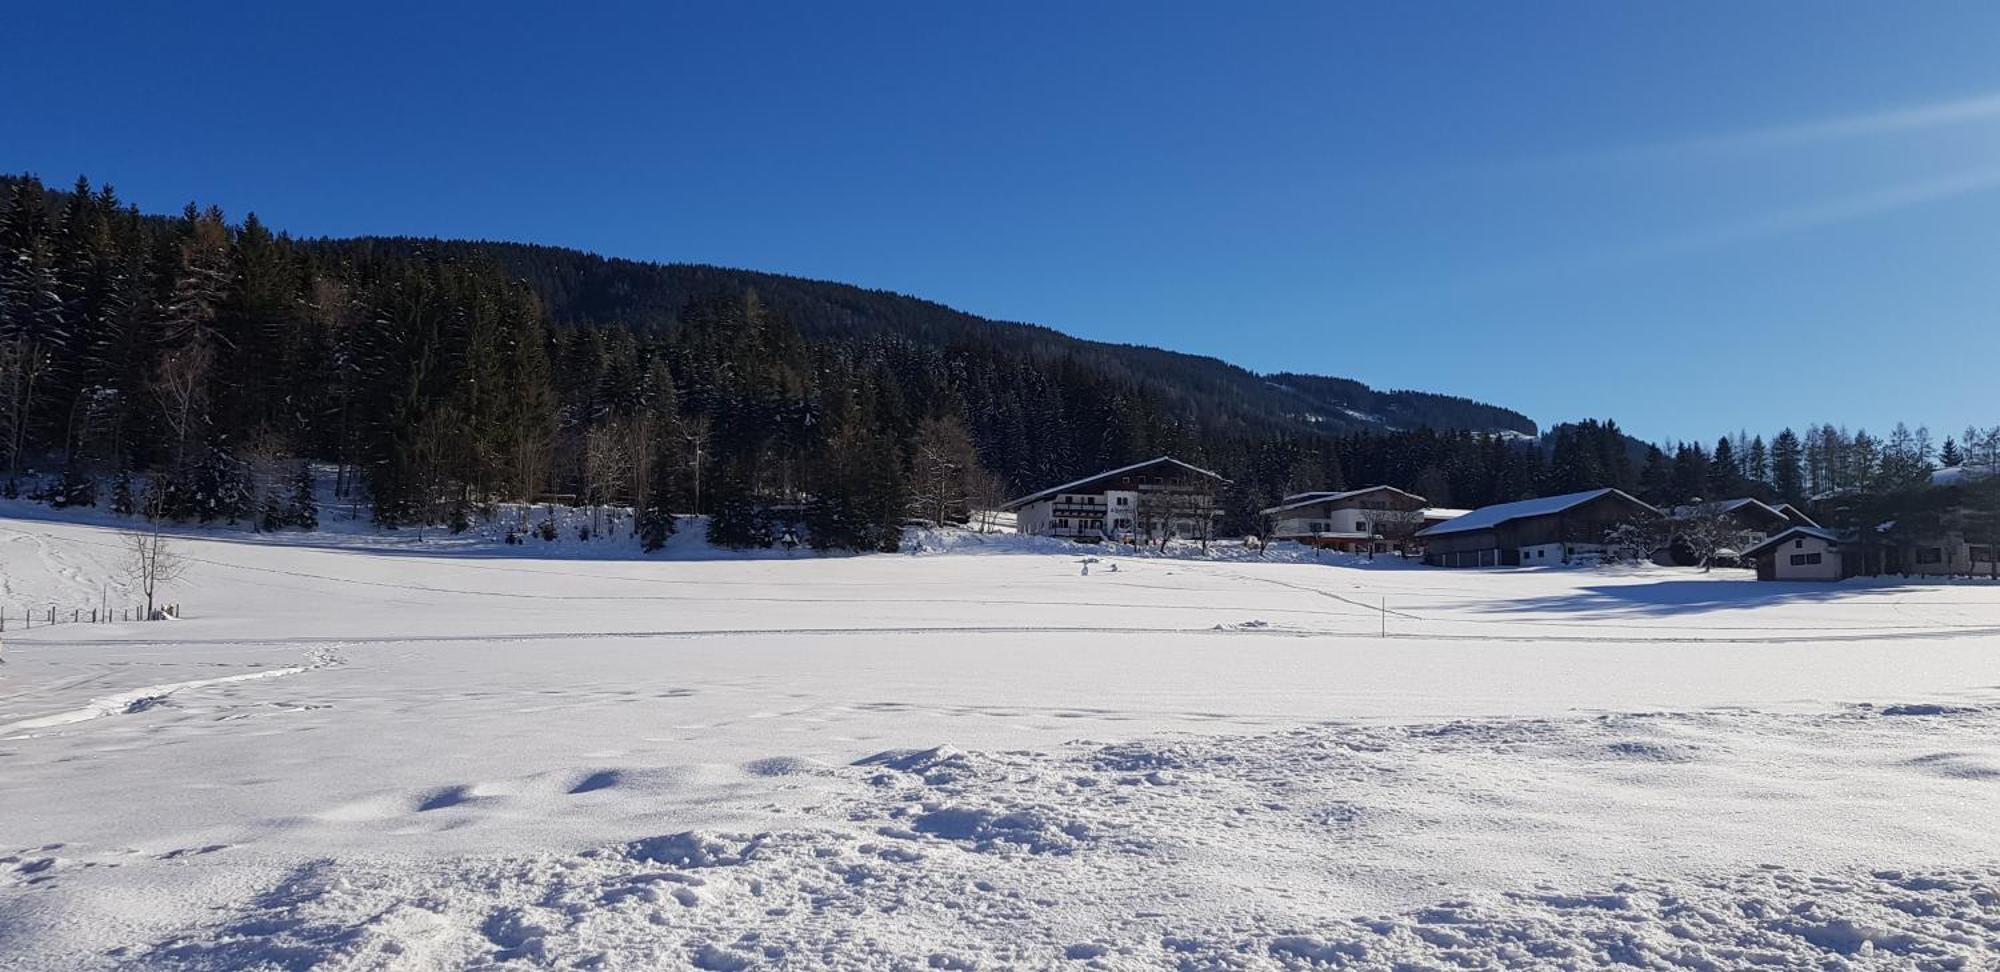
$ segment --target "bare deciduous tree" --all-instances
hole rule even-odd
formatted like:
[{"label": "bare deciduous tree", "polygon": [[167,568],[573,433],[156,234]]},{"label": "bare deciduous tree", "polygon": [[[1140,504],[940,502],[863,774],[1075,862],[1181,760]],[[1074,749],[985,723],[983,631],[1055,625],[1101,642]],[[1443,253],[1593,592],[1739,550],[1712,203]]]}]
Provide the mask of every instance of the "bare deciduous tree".
[{"label": "bare deciduous tree", "polygon": [[910,495],[915,514],[941,526],[949,522],[962,522],[970,513],[969,486],[979,469],[977,453],[965,428],[954,416],[939,416],[925,420],[919,427],[912,445],[913,488]]},{"label": "bare deciduous tree", "polygon": [[156,521],[151,530],[127,532],[123,535],[127,552],[127,573],[146,596],[146,618],[155,617],[157,595],[162,589],[175,583],[181,578],[187,567],[187,561],[163,534]]},{"label": "bare deciduous tree", "polygon": [[974,470],[968,475],[966,483],[966,494],[974,526],[982,533],[994,532],[1000,509],[1010,497],[1007,484],[1003,478],[981,467]]},{"label": "bare deciduous tree", "polygon": [[605,505],[627,496],[634,465],[631,434],[618,424],[606,424],[592,428],[586,436],[584,452],[583,477],[584,501],[591,508],[592,536],[602,535],[601,515]]},{"label": "bare deciduous tree", "polygon": [[152,390],[162,409],[162,416],[174,437],[174,470],[185,469],[186,448],[203,422],[207,399],[208,377],[213,365],[213,353],[206,344],[198,342],[169,352],[161,359],[152,384]]}]

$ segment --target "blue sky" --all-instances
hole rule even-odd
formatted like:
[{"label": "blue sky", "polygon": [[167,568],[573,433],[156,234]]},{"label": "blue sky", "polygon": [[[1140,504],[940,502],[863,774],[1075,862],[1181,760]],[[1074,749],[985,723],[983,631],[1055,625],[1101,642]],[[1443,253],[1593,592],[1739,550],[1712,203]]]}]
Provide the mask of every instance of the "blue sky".
[{"label": "blue sky", "polygon": [[1302,370],[1477,397],[1550,421],[1608,415],[1645,438],[1694,437],[1826,420],[1880,429],[1902,419],[1944,431],[1999,422],[2000,304],[2000,5],[1840,3],[1024,4],[387,5],[31,4],[6,1],[0,17],[0,170],[107,180],[148,210],[209,201],[301,234],[407,233],[539,241],[638,258],[741,266],[884,287],[1084,336],[1212,354],[1259,370]]}]

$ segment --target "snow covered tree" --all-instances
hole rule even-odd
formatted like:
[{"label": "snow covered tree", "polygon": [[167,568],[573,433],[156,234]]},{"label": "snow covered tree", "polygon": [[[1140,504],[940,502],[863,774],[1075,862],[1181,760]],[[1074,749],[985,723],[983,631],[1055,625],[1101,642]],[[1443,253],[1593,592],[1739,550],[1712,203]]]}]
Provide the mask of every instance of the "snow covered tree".
[{"label": "snow covered tree", "polygon": [[120,468],[114,479],[111,503],[111,511],[117,514],[128,516],[135,512],[135,498],[130,469]]}]

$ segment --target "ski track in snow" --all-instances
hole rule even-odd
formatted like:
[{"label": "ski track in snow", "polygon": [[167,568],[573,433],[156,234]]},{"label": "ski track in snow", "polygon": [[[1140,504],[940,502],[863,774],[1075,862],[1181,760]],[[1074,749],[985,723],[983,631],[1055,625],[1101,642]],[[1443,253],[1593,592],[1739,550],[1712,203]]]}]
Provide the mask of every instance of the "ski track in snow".
[{"label": "ski track in snow", "polygon": [[226,684],[290,676],[339,663],[339,655],[329,647],[316,650],[309,665],[268,669],[211,678],[152,685],[94,698],[82,707],[39,717],[30,718],[0,725],[0,742],[32,737],[35,731],[66,727],[111,716],[140,713],[159,705],[176,693]]}]

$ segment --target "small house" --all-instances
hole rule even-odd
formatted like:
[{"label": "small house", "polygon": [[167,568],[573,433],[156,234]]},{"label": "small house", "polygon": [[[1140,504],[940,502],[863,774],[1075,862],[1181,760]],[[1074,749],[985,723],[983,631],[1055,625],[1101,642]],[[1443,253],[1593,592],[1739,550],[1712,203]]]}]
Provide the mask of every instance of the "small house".
[{"label": "small house", "polygon": [[1849,576],[1840,538],[1830,531],[1816,527],[1793,526],[1741,552],[1743,559],[1755,562],[1758,579],[1763,580],[1804,581],[1835,581]]}]

